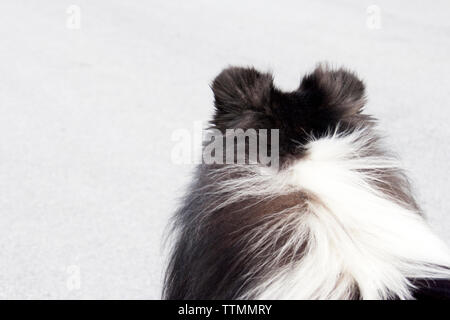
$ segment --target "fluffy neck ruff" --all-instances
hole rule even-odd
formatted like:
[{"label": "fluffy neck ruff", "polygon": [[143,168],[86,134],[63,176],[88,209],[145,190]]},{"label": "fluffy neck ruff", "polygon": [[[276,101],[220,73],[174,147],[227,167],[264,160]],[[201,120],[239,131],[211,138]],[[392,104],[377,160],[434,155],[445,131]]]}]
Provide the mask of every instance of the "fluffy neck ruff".
[{"label": "fluffy neck ruff", "polygon": [[[390,298],[411,299],[414,288],[413,280],[417,278],[449,278],[450,254],[444,243],[435,236],[415,206],[400,197],[391,196],[389,185],[383,186],[378,183],[387,172],[391,175],[400,175],[401,171],[395,159],[375,152],[377,140],[368,130],[356,130],[350,133],[332,134],[319,139],[312,139],[306,146],[306,155],[278,174],[256,169],[246,177],[246,185],[260,185],[257,180],[264,180],[265,190],[238,189],[240,178],[228,184],[240,197],[255,196],[258,192],[260,197],[291,192],[298,190],[307,195],[304,206],[288,209],[292,212],[279,224],[280,228],[291,228],[295,230],[273,256],[274,261],[283,252],[293,252],[289,263],[269,274],[262,282],[243,294],[240,298],[283,299],[348,299],[358,297],[364,299],[386,299]],[[281,234],[269,220],[270,227],[264,225],[252,232],[260,235],[270,230],[273,237],[267,239],[275,248]],[[261,239],[253,233],[248,239]],[[268,246],[262,240],[255,246]]]}]

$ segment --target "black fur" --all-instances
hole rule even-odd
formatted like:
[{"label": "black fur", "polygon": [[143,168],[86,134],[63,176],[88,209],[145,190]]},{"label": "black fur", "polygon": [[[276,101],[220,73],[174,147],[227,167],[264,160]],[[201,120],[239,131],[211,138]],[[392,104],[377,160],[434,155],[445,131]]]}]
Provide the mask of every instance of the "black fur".
[{"label": "black fur", "polygon": [[272,75],[265,73],[261,73],[252,68],[244,68],[232,67],[225,70],[213,81],[212,88],[214,94],[216,111],[212,122],[213,126],[223,131],[230,128],[280,129],[280,153],[282,157],[298,154],[298,143],[304,143],[308,135],[313,134],[317,137],[321,137],[339,124],[339,130],[346,130],[357,125],[361,125],[362,120],[368,126],[372,120],[369,116],[361,114],[365,101],[365,88],[363,82],[352,73],[343,69],[331,70],[325,66],[318,66],[314,72],[304,77],[298,89],[292,92],[286,93],[281,91],[274,86]]}]

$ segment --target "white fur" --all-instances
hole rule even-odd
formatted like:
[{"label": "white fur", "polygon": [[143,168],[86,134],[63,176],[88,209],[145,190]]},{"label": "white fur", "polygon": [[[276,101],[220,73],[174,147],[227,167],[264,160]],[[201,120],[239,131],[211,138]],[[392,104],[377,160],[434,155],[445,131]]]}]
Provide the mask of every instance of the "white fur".
[{"label": "white fur", "polygon": [[288,228],[295,228],[296,233],[273,258],[268,260],[266,266],[275,263],[285,250],[294,246],[300,250],[300,245],[308,238],[309,243],[301,260],[295,259],[282,270],[276,270],[258,286],[240,298],[255,297],[262,299],[342,299],[351,298],[352,288],[358,286],[362,299],[382,299],[396,297],[410,300],[412,285],[407,278],[435,278],[450,277],[449,270],[438,266],[450,266],[450,255],[447,246],[433,234],[426,222],[418,213],[395,202],[371,184],[377,178],[377,170],[398,167],[398,162],[388,157],[367,157],[370,136],[363,129],[347,134],[331,134],[327,137],[311,141],[307,146],[307,156],[287,169],[277,173],[255,166],[237,166],[236,170],[250,170],[251,174],[239,179],[233,179],[221,187],[226,191],[234,190],[234,196],[221,206],[250,195],[273,196],[299,190],[311,195],[308,203],[289,209],[291,213],[286,219],[270,227],[271,232],[267,233],[267,229],[256,229],[245,239],[249,242],[248,254],[257,254],[258,247],[272,243]]}]

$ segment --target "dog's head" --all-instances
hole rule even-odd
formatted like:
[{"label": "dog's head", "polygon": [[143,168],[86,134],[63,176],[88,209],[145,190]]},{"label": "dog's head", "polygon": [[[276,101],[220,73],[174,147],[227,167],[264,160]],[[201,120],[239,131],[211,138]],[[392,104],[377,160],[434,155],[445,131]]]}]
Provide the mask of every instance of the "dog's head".
[{"label": "dog's head", "polygon": [[372,123],[371,117],[361,113],[365,103],[365,87],[362,81],[353,73],[343,69],[332,70],[327,65],[319,65],[312,73],[304,76],[298,89],[291,92],[283,92],[274,86],[272,74],[262,73],[252,68],[231,67],[221,72],[212,83],[212,88],[215,100],[215,112],[212,122],[213,127],[223,132],[227,129],[279,129],[280,139],[280,155],[298,154],[302,144],[309,136],[320,137],[336,130],[351,130],[361,125],[361,121]]}]

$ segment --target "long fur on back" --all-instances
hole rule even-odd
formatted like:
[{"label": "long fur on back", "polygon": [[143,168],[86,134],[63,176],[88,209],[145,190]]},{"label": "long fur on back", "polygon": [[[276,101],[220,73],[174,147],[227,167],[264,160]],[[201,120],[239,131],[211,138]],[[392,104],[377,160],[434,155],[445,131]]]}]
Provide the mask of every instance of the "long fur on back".
[{"label": "long fur on back", "polygon": [[412,299],[430,280],[443,281],[449,278],[450,256],[447,247],[429,228],[412,196],[408,180],[394,157],[384,150],[372,117],[362,113],[365,100],[363,83],[352,73],[342,69],[333,70],[321,65],[314,72],[304,77],[298,89],[289,93],[282,92],[273,85],[272,76],[249,68],[230,68],[223,71],[213,82],[216,112],[211,127],[221,130],[240,128],[280,129],[280,168],[276,169],[260,164],[226,164],[200,165],[181,207],[174,217],[175,241],[166,275],[163,296],[169,299]]}]

